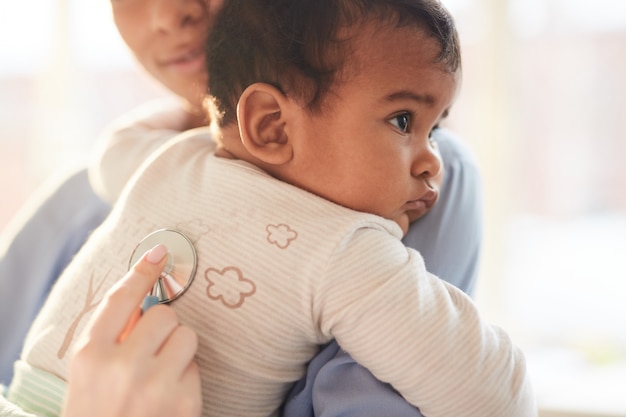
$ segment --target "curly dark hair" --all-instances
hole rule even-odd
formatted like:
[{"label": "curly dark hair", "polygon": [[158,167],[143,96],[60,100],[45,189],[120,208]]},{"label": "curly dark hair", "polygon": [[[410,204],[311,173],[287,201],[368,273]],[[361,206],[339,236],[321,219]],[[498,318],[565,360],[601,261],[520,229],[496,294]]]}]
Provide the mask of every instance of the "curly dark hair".
[{"label": "curly dark hair", "polygon": [[302,100],[310,111],[321,111],[324,98],[335,81],[338,72],[344,68],[344,60],[349,54],[349,39],[342,39],[342,29],[349,28],[361,23],[372,22],[400,27],[413,26],[424,31],[439,43],[440,53],[436,61],[442,63],[449,72],[458,72],[462,64],[457,31],[451,15],[438,0],[225,0],[223,7],[210,34],[206,50],[209,97],[213,113],[211,117],[223,126],[235,121],[238,98],[246,87],[256,82],[265,82],[292,96]]}]

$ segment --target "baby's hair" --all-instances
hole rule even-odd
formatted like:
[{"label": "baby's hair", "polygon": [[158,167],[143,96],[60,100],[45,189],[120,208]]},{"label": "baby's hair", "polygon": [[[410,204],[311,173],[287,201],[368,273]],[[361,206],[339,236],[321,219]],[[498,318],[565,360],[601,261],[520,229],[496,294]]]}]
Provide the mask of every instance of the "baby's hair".
[{"label": "baby's hair", "polygon": [[443,64],[443,68],[453,73],[461,69],[461,59],[458,37],[453,19],[439,0],[225,0],[208,40],[207,49],[208,88],[212,117],[221,127],[236,120],[236,107],[239,96],[247,86],[259,82],[271,84],[287,95],[299,100],[312,112],[323,111],[323,101],[341,70],[347,70],[344,61],[350,53],[350,43],[345,30],[367,22],[398,27],[416,27],[437,41],[441,51],[435,61]]}]

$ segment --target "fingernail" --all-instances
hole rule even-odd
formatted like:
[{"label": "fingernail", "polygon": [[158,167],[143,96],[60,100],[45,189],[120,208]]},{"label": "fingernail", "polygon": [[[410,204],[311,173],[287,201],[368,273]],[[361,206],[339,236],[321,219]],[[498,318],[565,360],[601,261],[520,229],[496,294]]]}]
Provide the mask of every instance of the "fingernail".
[{"label": "fingernail", "polygon": [[159,264],[163,258],[164,258],[167,253],[167,249],[165,245],[161,244],[158,244],[150,250],[147,255],[146,260],[150,263],[155,264]]}]

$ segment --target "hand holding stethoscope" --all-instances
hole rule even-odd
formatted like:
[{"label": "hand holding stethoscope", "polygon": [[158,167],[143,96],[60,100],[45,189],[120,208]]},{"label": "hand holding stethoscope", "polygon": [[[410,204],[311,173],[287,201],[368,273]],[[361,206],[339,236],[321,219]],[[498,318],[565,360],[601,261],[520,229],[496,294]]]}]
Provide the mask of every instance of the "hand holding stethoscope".
[{"label": "hand holding stethoscope", "polygon": [[183,417],[200,417],[202,402],[199,368],[193,359],[197,348],[197,336],[193,330],[179,323],[174,309],[164,306],[151,309],[140,319],[141,312],[137,307],[147,292],[153,293],[167,266],[169,256],[176,260],[176,252],[159,244],[139,253],[138,259],[123,278],[112,287],[98,307],[79,339],[69,365],[68,386],[62,417],[81,417],[87,415],[94,417],[168,417],[173,415]]},{"label": "hand holding stethoscope", "polygon": [[197,258],[195,249],[190,239],[181,232],[171,229],[160,229],[148,235],[137,245],[130,258],[129,267],[135,264],[146,251],[158,244],[166,245],[167,249],[167,263],[164,270],[142,303],[142,311],[144,312],[153,305],[161,303],[168,303],[180,297],[189,287],[195,275],[197,264]]}]

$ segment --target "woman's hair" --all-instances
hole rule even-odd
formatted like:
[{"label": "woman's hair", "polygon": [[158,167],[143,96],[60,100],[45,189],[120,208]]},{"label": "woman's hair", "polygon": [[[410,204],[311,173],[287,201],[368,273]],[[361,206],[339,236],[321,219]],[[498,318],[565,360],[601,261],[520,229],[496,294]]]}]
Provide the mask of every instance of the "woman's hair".
[{"label": "woman's hair", "polygon": [[257,82],[263,82],[273,85],[284,93],[302,101],[310,111],[317,112],[322,111],[323,100],[341,70],[345,69],[344,62],[351,52],[346,30],[361,24],[373,22],[377,24],[399,27],[416,27],[438,42],[440,49],[436,62],[452,73],[460,71],[461,61],[458,37],[452,17],[439,0],[226,0],[216,19],[207,44],[207,59],[209,100],[213,113],[210,117],[223,126],[236,120],[236,106],[240,95],[247,86]]}]

